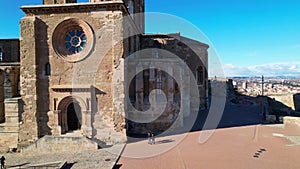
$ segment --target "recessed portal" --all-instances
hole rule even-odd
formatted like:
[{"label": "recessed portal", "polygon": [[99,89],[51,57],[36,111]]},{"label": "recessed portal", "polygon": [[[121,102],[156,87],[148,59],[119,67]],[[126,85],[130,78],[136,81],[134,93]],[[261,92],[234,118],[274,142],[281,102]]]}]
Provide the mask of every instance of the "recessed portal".
[{"label": "recessed portal", "polygon": [[69,131],[76,130],[80,129],[81,127],[80,121],[81,109],[78,103],[73,103],[75,102],[71,103],[70,103],[67,108],[67,113],[68,129]]}]

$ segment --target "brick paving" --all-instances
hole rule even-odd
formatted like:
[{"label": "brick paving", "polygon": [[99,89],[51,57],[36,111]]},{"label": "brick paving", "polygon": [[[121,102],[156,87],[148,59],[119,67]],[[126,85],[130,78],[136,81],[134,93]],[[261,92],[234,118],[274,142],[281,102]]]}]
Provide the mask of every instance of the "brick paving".
[{"label": "brick paving", "polygon": [[[215,130],[212,136],[205,143],[199,143],[199,136],[210,131],[205,131],[189,132],[182,142],[178,142],[179,135],[157,138],[157,142],[162,141],[162,144],[148,145],[146,140],[127,144],[121,157],[117,164],[118,167],[122,169],[183,169],[187,168],[192,169],[230,169],[234,168],[243,169],[293,169],[300,168],[300,163],[299,159],[300,153],[300,127],[295,125],[286,125],[285,127],[276,125],[253,125],[247,126],[228,128]],[[166,152],[163,152],[166,147],[171,144],[176,144],[176,146]],[[154,153],[161,152],[151,157],[145,157]],[[172,140],[172,142],[165,142],[162,140]],[[134,158],[125,156],[134,156]]]}]

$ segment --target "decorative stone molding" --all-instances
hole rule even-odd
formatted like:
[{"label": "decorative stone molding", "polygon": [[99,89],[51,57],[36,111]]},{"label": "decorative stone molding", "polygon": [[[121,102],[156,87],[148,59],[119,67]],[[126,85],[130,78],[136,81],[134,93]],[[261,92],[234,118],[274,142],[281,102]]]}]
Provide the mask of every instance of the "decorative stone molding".
[{"label": "decorative stone molding", "polygon": [[53,33],[52,40],[52,45],[54,49],[54,50],[58,56],[69,62],[77,62],[82,60],[88,56],[93,50],[95,41],[94,34],[92,28],[84,21],[80,19],[76,18],[71,18],[63,21],[57,25]]}]

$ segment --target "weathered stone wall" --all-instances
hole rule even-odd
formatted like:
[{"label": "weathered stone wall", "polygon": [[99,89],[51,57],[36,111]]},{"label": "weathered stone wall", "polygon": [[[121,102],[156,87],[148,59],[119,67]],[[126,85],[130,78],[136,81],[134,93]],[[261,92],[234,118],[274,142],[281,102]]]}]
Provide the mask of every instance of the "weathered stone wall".
[{"label": "weathered stone wall", "polygon": [[0,48],[2,51],[2,62],[19,62],[20,60],[20,44],[19,39],[1,39],[0,42]]},{"label": "weathered stone wall", "polygon": [[22,99],[24,103],[24,111],[22,115],[22,124],[20,127],[20,131],[19,142],[32,142],[38,139],[38,102],[37,83],[38,79],[37,68],[37,60],[38,54],[37,56],[38,51],[36,50],[38,45],[36,41],[37,33],[38,29],[37,24],[37,17],[30,17],[28,16],[23,18],[20,22],[21,32],[20,44],[21,52],[21,66],[20,70],[21,78],[20,76],[21,89],[20,94],[21,92]]},{"label": "weathered stone wall", "polygon": [[273,94],[275,95],[266,95],[269,97],[275,99],[275,100],[280,102],[284,104],[294,110],[295,110],[294,102],[293,98],[293,94],[286,94],[282,95],[278,94],[279,95]]},{"label": "weathered stone wall", "polygon": [[[171,34],[169,35],[147,35],[143,37],[141,43],[143,49],[148,48],[154,48],[156,42],[157,44],[158,48],[169,51],[186,63],[194,77],[190,77],[190,81],[196,80],[196,74],[198,66],[202,66],[204,70],[204,80],[202,84],[198,84],[199,95],[200,97],[200,108],[204,109],[207,107],[208,87],[208,70],[207,72],[208,64],[208,55],[207,48],[208,50],[208,45],[198,42],[194,40],[179,36],[181,34]],[[191,98],[197,99],[194,91],[190,91]],[[199,107],[191,107],[192,110],[198,110]],[[191,106],[195,106],[197,104],[191,104]]]},{"label": "weathered stone wall", "polygon": [[[199,106],[204,109],[206,108],[208,94],[207,85],[208,81],[206,67],[207,69],[207,45],[193,40],[182,37],[178,34],[172,34],[170,35],[144,35],[141,40],[141,51],[138,52],[133,56],[129,58],[126,64],[127,69],[127,73],[136,75],[136,85],[128,84],[130,91],[129,96],[133,99],[126,110],[128,114],[129,119],[147,119],[149,123],[141,123],[129,122],[128,126],[129,133],[145,133],[149,130],[160,132],[168,128],[172,125],[178,127],[183,127],[183,117],[187,117],[194,113],[193,115],[197,114],[199,110]],[[148,98],[148,90],[151,91],[158,88],[163,90],[167,98],[168,103],[162,103],[156,96],[151,103],[151,110],[155,107],[165,104],[167,108],[164,110],[151,112],[147,112],[149,107]],[[152,66],[156,69],[160,69],[167,73],[163,73],[161,80],[161,82],[158,82],[158,71],[151,75],[151,70],[147,70]],[[203,80],[201,83],[197,82],[196,77],[197,70],[200,65],[203,69],[202,74]],[[157,113],[161,113],[158,119],[151,121],[150,119]],[[131,110],[132,106],[144,113],[136,113]],[[177,77],[176,81],[171,80],[173,77]],[[161,87],[157,87],[158,83],[161,83]],[[131,79],[127,78],[127,80],[129,84]],[[177,119],[175,124],[175,119]]]},{"label": "weathered stone wall", "polygon": [[49,119],[47,116],[47,112],[49,111],[49,103],[50,105],[49,96],[49,77],[46,73],[46,64],[50,62],[49,59],[49,49],[50,47],[48,45],[47,40],[49,36],[48,31],[48,26],[42,19],[38,18],[36,20],[36,25],[37,29],[36,34],[36,43],[38,44],[36,48],[37,54],[36,62],[37,66],[36,72],[37,76],[36,90],[37,92],[37,109],[38,115],[37,113],[38,127],[38,137],[45,136],[43,135],[51,134],[49,126],[47,126],[47,121],[48,123]]},{"label": "weathered stone wall", "polygon": [[[113,98],[113,91],[116,87],[123,88],[121,80],[119,84],[113,84],[113,77],[115,73],[118,74],[123,72],[123,67],[119,67],[123,54],[123,22],[118,21],[123,15],[122,11],[98,11],[93,11],[66,13],[50,11],[51,15],[42,13],[36,16],[35,25],[38,28],[35,33],[36,42],[40,45],[36,46],[37,56],[35,61],[37,65],[36,72],[38,81],[36,82],[37,104],[37,112],[36,117],[38,120],[38,137],[45,135],[52,134],[55,121],[53,111],[57,108],[61,101],[67,97],[76,95],[83,101],[85,106],[81,109],[89,114],[83,115],[88,124],[84,124],[94,128],[92,137],[109,142],[123,142],[125,137],[125,133],[123,129],[125,127],[124,110],[118,105],[114,105],[114,101],[120,103],[119,95],[114,95],[118,98]],[[70,62],[66,59],[62,58],[53,48],[53,43],[52,39],[53,33],[59,24],[69,18],[75,18],[83,21],[88,24],[94,33],[95,43],[89,55],[82,60],[75,62]],[[91,90],[80,91],[78,93],[71,88],[75,86],[86,89],[89,86],[93,86],[95,89],[96,102],[93,102],[93,98]],[[45,75],[45,65],[50,62],[51,70],[51,76]],[[120,134],[123,139],[117,138]],[[118,67],[121,71],[115,71]]]},{"label": "weathered stone wall", "polygon": [[4,85],[3,87],[4,81],[4,73],[1,69],[0,72],[0,123],[6,122],[5,121],[5,115],[4,100]]}]

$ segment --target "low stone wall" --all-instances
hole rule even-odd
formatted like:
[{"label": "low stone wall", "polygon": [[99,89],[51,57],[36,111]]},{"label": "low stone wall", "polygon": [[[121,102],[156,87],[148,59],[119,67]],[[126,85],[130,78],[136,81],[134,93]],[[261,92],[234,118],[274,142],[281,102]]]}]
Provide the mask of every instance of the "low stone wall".
[{"label": "low stone wall", "polygon": [[297,125],[300,127],[300,117],[296,117],[287,116],[283,117],[283,121],[284,125],[288,125],[292,124]]},{"label": "low stone wall", "polygon": [[268,95],[268,97],[275,99],[275,100],[280,102],[294,110],[295,110],[294,100],[293,98],[293,94],[285,94],[281,95],[277,94],[278,95]]},{"label": "low stone wall", "polygon": [[300,93],[296,93],[298,94],[294,94],[293,97],[295,109],[296,111],[300,111]]},{"label": "low stone wall", "polygon": [[97,150],[98,148],[98,144],[84,137],[62,137],[48,136],[44,136],[44,137],[35,142],[27,147],[21,149],[22,154],[23,153],[37,153],[35,152],[44,153],[67,152],[74,152],[86,150]]}]

